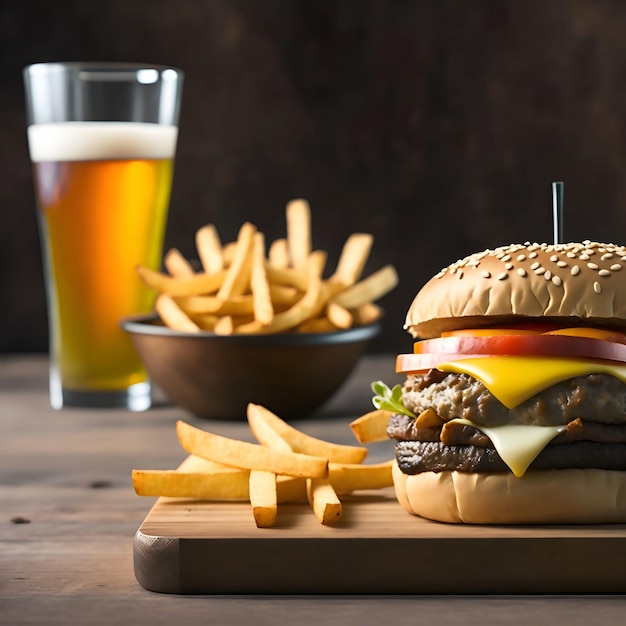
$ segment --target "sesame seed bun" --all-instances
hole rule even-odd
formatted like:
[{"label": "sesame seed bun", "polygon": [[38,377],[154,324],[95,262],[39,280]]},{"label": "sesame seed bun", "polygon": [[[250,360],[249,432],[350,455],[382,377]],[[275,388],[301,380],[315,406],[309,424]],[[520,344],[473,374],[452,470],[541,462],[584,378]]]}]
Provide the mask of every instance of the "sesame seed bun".
[{"label": "sesame seed bun", "polygon": [[626,327],[626,247],[585,241],[581,243],[552,244],[514,244],[486,250],[459,260],[442,270],[423,286],[412,302],[406,317],[405,329],[413,336],[425,339],[436,337],[448,330],[499,325],[532,318],[541,318],[545,322],[572,325],[584,323],[596,326]]},{"label": "sesame seed bun", "polygon": [[406,475],[394,464],[392,471],[397,499],[404,509],[414,515],[441,522],[479,524],[577,524],[626,523],[626,472],[591,469],[566,469],[528,472],[522,480],[509,473],[478,473],[447,471],[438,473],[426,472],[414,475]]}]

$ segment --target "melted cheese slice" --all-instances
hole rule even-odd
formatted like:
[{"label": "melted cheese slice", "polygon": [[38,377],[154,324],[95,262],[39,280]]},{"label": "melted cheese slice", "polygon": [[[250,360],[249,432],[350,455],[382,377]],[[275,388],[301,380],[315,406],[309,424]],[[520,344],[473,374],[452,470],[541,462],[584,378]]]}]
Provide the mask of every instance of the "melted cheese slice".
[{"label": "melted cheese slice", "polygon": [[495,356],[486,358],[471,358],[438,364],[437,369],[446,372],[465,373],[481,381],[494,396],[508,408],[512,409],[542,391],[558,383],[575,377],[598,373],[611,375],[626,383],[626,366],[606,361],[595,361],[564,357]]},{"label": "melted cheese slice", "polygon": [[479,430],[489,437],[499,455],[517,478],[522,477],[530,464],[551,440],[558,434],[566,429],[566,425],[550,426],[522,425],[506,425],[487,427],[473,423],[469,420],[459,418],[451,421],[471,426]]}]

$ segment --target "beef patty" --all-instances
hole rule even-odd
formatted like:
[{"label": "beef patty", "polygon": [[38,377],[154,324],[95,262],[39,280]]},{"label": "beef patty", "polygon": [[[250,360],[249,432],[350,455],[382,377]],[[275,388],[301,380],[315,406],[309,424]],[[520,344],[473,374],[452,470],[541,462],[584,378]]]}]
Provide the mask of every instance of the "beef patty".
[{"label": "beef patty", "polygon": [[[448,446],[440,442],[401,441],[396,443],[396,460],[401,471],[406,474],[417,474],[423,472],[461,471],[476,472],[500,472],[511,471],[494,449],[469,445],[458,445]],[[549,445],[544,448],[529,466],[528,471],[537,470],[575,468],[583,469],[590,468],[622,471],[626,471],[626,444],[611,444],[580,441],[562,445]]]},{"label": "beef patty", "polygon": [[460,417],[485,426],[512,424],[556,425],[566,423],[576,418],[606,423],[626,423],[626,385],[614,377],[606,374],[593,374],[563,381],[541,392],[514,408],[509,409],[493,396],[481,382],[466,374],[445,373],[431,369],[426,375],[409,375],[403,386],[403,402],[405,407],[417,415],[431,407],[445,422]]},{"label": "beef patty", "polygon": [[541,392],[513,409],[509,409],[493,396],[481,382],[465,374],[448,374],[431,369],[426,375],[409,375],[403,387],[403,405],[418,415],[427,409],[434,409],[441,421],[439,426],[420,427],[414,418],[397,414],[390,418],[387,430],[388,437],[396,440],[396,459],[401,470],[408,475],[428,471],[437,472],[451,470],[482,472],[508,471],[508,467],[495,450],[488,436],[471,426],[449,422],[456,418],[463,418],[484,426],[495,426],[507,424],[567,425],[566,430],[554,438],[530,465],[529,469],[593,468],[626,471],[626,385],[610,375],[596,374],[567,380]]}]

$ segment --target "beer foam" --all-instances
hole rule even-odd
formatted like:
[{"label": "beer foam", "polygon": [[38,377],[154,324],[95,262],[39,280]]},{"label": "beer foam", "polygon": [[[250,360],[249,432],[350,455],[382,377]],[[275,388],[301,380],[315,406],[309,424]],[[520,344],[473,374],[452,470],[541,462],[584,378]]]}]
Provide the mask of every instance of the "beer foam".
[{"label": "beer foam", "polygon": [[178,132],[177,127],[150,123],[120,122],[68,122],[64,123],[42,124],[30,125],[27,130],[31,162],[136,159],[170,159],[174,157]]}]

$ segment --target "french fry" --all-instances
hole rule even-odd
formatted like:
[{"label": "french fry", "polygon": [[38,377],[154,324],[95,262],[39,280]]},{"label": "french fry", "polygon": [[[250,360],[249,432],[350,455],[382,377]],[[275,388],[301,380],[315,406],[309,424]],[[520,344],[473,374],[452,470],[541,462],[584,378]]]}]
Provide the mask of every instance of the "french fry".
[{"label": "french fry", "polygon": [[307,480],[307,494],[309,502],[318,520],[324,525],[331,525],[337,523],[341,518],[343,511],[343,507],[328,478],[311,478]]},{"label": "french fry", "polygon": [[252,251],[251,289],[252,293],[254,318],[262,324],[266,325],[270,323],[274,316],[274,308],[271,300],[271,296],[265,268],[265,254],[264,237],[262,233],[255,232]]},{"label": "french fry", "polygon": [[168,251],[164,257],[164,265],[171,276],[193,276],[195,273],[191,265],[178,249],[173,248]]},{"label": "french fry", "polygon": [[293,477],[282,475],[277,475],[276,478],[277,500],[279,504],[290,502],[307,502],[307,498],[306,479],[301,477]]},{"label": "french fry", "polygon": [[[248,315],[252,318],[254,314],[254,302],[252,294],[247,294],[240,296],[235,296],[227,300],[223,300],[215,296],[192,296],[184,298],[176,298],[177,302],[180,308],[184,310],[190,316],[201,314],[230,315],[238,315],[243,316]],[[298,300],[296,291],[289,288],[279,287],[272,286],[269,291],[269,299],[278,306],[291,305]]]},{"label": "french fry", "polygon": [[217,294],[217,298],[226,299],[232,296],[242,295],[246,290],[249,284],[251,269],[251,254],[254,237],[254,235],[257,230],[253,224],[247,222],[242,225],[239,231],[237,242],[232,261],[228,268],[223,282]]},{"label": "french fry", "polygon": [[328,458],[330,462],[353,464],[361,463],[365,458],[368,451],[366,447],[337,444],[315,438],[293,427],[262,405],[249,403],[247,407],[248,422],[253,433],[259,442],[272,447],[276,445],[276,435],[287,444],[293,451],[314,456]]},{"label": "french fry", "polygon": [[369,302],[364,304],[357,308],[351,311],[355,326],[361,326],[374,323],[382,317],[382,311],[381,307],[373,303]]},{"label": "french fry", "polygon": [[302,268],[306,267],[311,250],[310,209],[308,202],[302,199],[295,199],[288,203],[286,209],[287,231],[287,243],[291,267]]},{"label": "french fry", "polygon": [[351,327],[353,323],[353,317],[349,310],[341,306],[335,302],[329,302],[326,308],[326,314],[329,320],[336,328],[347,329]]},{"label": "french fry", "polygon": [[355,309],[380,298],[393,289],[398,284],[398,277],[395,268],[391,265],[387,265],[335,296],[333,301],[338,304],[348,309]]},{"label": "french fry", "polygon": [[332,485],[336,493],[340,494],[360,490],[378,489],[393,486],[392,471],[393,460],[381,463],[373,464],[356,464],[330,463],[328,479]]},{"label": "french fry", "polygon": [[[235,500],[250,501],[250,470],[227,467],[209,469],[183,470],[182,465],[176,470],[133,470],[132,475],[133,486],[136,494],[142,496],[191,498],[201,500]],[[307,501],[306,479],[286,476],[276,476],[276,503],[299,502]]]},{"label": "french fry", "polygon": [[224,258],[219,235],[216,228],[212,223],[199,229],[196,233],[196,247],[200,261],[205,272],[209,274],[214,274],[224,269]]},{"label": "french fry", "polygon": [[348,237],[342,249],[336,270],[331,278],[331,280],[340,282],[347,286],[352,285],[358,281],[361,276],[369,255],[373,242],[373,235],[365,233],[354,233]]},{"label": "french fry", "polygon": [[192,316],[193,322],[203,331],[214,331],[216,325],[220,322],[221,318],[219,316],[211,314],[197,314]]},{"label": "french fry", "polygon": [[295,287],[270,283],[269,286],[271,300],[275,306],[286,305],[290,306],[296,303],[302,296],[302,292]]},{"label": "french fry", "polygon": [[212,500],[249,500],[249,482],[250,470],[216,470],[212,471],[184,472],[176,470],[132,470],[132,480],[135,493],[144,496],[154,496],[181,497]]},{"label": "french fry", "polygon": [[388,439],[386,432],[388,421],[393,412],[383,409],[378,409],[365,414],[354,420],[349,425],[356,439],[361,443],[368,443],[386,440]]},{"label": "french fry", "polygon": [[321,317],[311,318],[304,321],[295,329],[299,332],[306,333],[332,332],[339,330],[326,316]]},{"label": "french fry", "polygon": [[[191,454],[174,470],[133,470],[132,474],[133,486],[137,495],[144,496],[191,498],[202,500],[250,500],[250,470],[240,469],[205,459]],[[299,502],[306,501],[306,479],[289,476],[276,476],[277,502]]]},{"label": "french fry", "polygon": [[173,298],[165,294],[160,294],[157,298],[155,304],[155,310],[167,326],[172,329],[183,332],[198,332],[200,329],[198,325],[188,317],[186,313],[179,307]]},{"label": "french fry", "polygon": [[247,407],[247,418],[248,424],[253,434],[259,443],[273,449],[289,453],[295,451],[289,443],[273,425],[271,419],[266,419],[265,412],[272,414],[262,406],[249,403]]},{"label": "french fry", "polygon": [[217,292],[220,288],[226,276],[226,269],[215,274],[197,273],[192,276],[185,277],[179,276],[170,276],[143,266],[137,266],[136,271],[146,286],[158,292],[174,297],[182,297],[198,295],[205,295]]},{"label": "french fry", "polygon": [[295,477],[325,477],[328,473],[328,459],[299,453],[289,453],[271,449],[260,445],[227,438],[199,429],[179,420],[176,425],[179,443],[188,453],[236,467],[252,470],[263,470]]},{"label": "french fry", "polygon": [[316,250],[309,255],[306,262],[308,279],[308,285],[307,292],[310,288],[312,283],[322,282],[322,275],[324,271],[327,260],[327,253],[322,250]]},{"label": "french fry", "polygon": [[[176,299],[178,306],[189,315],[202,314],[222,314],[233,314],[233,309],[238,308],[239,302],[235,299],[226,301],[216,296],[204,296],[198,295],[179,298]],[[252,312],[251,298],[246,296],[241,296],[240,299],[246,301],[246,311]]]},{"label": "french fry", "polygon": [[270,283],[285,286],[290,286],[298,289],[303,292],[307,290],[309,280],[306,268],[296,269],[287,267],[287,268],[278,267],[268,263],[266,265],[266,271],[267,277]]},{"label": "french fry", "polygon": [[255,522],[258,528],[270,527],[274,525],[277,517],[277,499],[276,476],[273,472],[257,470],[251,470],[249,477],[249,496]]},{"label": "french fry", "polygon": [[287,241],[284,237],[273,241],[270,245],[268,255],[269,263],[276,268],[287,268],[289,265],[289,255]]},{"label": "french fry", "polygon": [[257,320],[240,326],[236,331],[242,333],[264,333],[262,334],[281,332],[294,328],[306,319],[316,316],[322,309],[327,298],[327,292],[323,288],[321,276],[326,259],[326,254],[321,251],[316,251],[310,255],[308,271],[309,279],[307,290],[302,299],[289,309],[275,315],[269,324],[264,325]]},{"label": "french fry", "polygon": [[237,241],[233,241],[226,244],[225,243],[222,249],[222,252],[224,267],[227,268],[232,264],[237,248]]},{"label": "french fry", "polygon": [[232,335],[234,331],[235,326],[231,315],[225,315],[220,317],[216,324],[214,325],[213,330],[216,335]]}]

